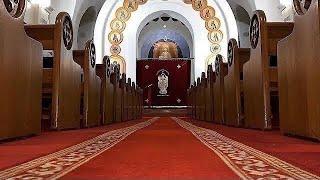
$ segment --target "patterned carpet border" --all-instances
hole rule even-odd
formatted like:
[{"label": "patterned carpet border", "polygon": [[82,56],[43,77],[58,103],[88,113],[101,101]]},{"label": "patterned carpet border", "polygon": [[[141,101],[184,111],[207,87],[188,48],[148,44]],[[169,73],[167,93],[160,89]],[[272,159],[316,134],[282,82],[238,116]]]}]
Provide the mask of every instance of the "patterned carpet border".
[{"label": "patterned carpet border", "polygon": [[62,150],[39,158],[0,172],[0,179],[16,180],[17,179],[57,179],[61,177],[94,158],[117,144],[133,133],[150,125],[160,118],[155,117],[147,121],[131,126],[111,131],[81,143]]},{"label": "patterned carpet border", "polygon": [[212,130],[199,127],[178,118],[172,117],[172,119],[178,123],[181,127],[189,131],[198,139],[217,154],[238,176],[243,179],[283,179],[292,180],[296,179],[313,180],[320,179],[320,177],[311,173],[310,173],[277,158],[250,147],[226,137]]}]

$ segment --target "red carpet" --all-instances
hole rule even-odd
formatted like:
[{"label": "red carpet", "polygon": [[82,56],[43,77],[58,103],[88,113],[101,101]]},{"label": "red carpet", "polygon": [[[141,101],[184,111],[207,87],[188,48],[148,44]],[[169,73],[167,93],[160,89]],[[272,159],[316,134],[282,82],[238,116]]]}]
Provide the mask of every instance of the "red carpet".
[{"label": "red carpet", "polygon": [[107,131],[129,126],[137,123],[142,121],[141,120],[134,121],[116,124],[108,125],[108,126],[89,129],[75,130],[56,132],[49,132],[43,133],[39,136],[37,136],[23,140],[0,144],[0,170],[2,170],[37,158],[57,151],[79,143],[97,136]]},{"label": "red carpet", "polygon": [[233,171],[227,167],[223,161],[209,149],[198,141],[192,134],[183,129],[176,123],[172,120],[168,118],[162,118],[150,126],[137,132],[118,144],[113,148],[107,151],[80,167],[63,178],[64,179],[153,179],[181,179],[185,180],[192,179],[220,179],[224,180],[233,179],[240,179]]},{"label": "red carpet", "polygon": [[313,142],[296,138],[284,136],[278,131],[263,131],[247,129],[229,127],[210,123],[192,120],[186,118],[183,120],[187,120],[198,126],[214,130],[223,135],[237,141],[254,148],[281,159],[294,165],[298,167],[313,173],[320,176],[320,143]]},{"label": "red carpet", "polygon": [[283,136],[276,132],[267,132],[227,127],[203,122],[193,121],[187,118],[181,118],[194,124],[189,123],[178,118],[162,117],[164,118],[145,118],[144,120],[122,123],[99,128],[70,131],[45,133],[40,136],[9,143],[0,144],[0,179],[56,179],[60,178],[65,179],[122,179],[126,180],[137,179],[238,179],[294,179],[319,179],[320,144],[298,139]]}]

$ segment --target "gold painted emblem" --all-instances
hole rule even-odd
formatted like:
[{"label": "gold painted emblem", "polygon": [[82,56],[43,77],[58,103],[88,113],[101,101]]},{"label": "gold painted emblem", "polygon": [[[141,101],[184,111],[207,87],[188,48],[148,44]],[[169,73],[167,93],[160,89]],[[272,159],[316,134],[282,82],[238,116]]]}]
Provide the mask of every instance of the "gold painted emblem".
[{"label": "gold painted emblem", "polygon": [[137,1],[135,0],[124,0],[123,7],[129,11],[129,12],[133,12],[137,10],[138,9],[138,5],[139,5]]},{"label": "gold painted emblem", "polygon": [[113,32],[110,32],[108,36],[109,42],[113,45],[120,45],[118,44],[122,43],[123,39],[123,34],[119,32],[115,31],[111,31]]},{"label": "gold painted emblem", "polygon": [[121,50],[121,47],[118,45],[112,45],[110,49],[110,51],[112,55],[116,55],[120,54]]},{"label": "gold painted emblem", "polygon": [[212,43],[210,47],[210,50],[213,54],[217,54],[221,52],[221,46],[220,45],[216,43]]},{"label": "gold painted emblem", "polygon": [[207,0],[192,0],[192,5],[194,10],[199,11],[200,11],[207,7]]},{"label": "gold painted emblem", "polygon": [[121,21],[117,19],[113,19],[115,20],[112,20],[110,25],[112,30],[113,31],[122,32],[124,31],[126,27],[126,23]]},{"label": "gold painted emblem", "polygon": [[223,37],[223,33],[219,30],[215,30],[213,31],[208,33],[208,38],[211,43],[220,43],[222,41]]},{"label": "gold painted emblem", "polygon": [[214,18],[208,20],[207,22],[206,20],[206,29],[211,32],[212,31],[220,29],[221,25],[221,23],[219,19],[215,17],[212,17]]},{"label": "gold painted emblem", "polygon": [[111,55],[110,57],[111,61],[111,65],[112,64],[115,62],[120,65],[120,72],[121,74],[126,72],[126,63],[123,57],[119,55]]},{"label": "gold painted emblem", "polygon": [[129,20],[131,16],[130,12],[123,7],[119,7],[121,8],[117,9],[116,14],[116,18],[123,22],[125,22]]},{"label": "gold painted emblem", "polygon": [[214,7],[208,6],[202,10],[200,14],[202,19],[206,20],[206,21],[210,19],[214,18],[215,14],[215,9],[213,8]]},{"label": "gold painted emblem", "polygon": [[206,67],[208,67],[208,65],[211,65],[215,63],[216,57],[217,54],[210,54],[206,59]]}]

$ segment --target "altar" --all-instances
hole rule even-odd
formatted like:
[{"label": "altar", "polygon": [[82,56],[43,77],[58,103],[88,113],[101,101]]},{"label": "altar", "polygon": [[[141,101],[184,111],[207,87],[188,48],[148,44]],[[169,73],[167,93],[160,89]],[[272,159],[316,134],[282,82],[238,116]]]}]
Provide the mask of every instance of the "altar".
[{"label": "altar", "polygon": [[191,59],[181,59],[177,58],[167,59],[153,59],[145,59],[137,61],[137,83],[139,87],[143,88],[144,92],[144,105],[147,106],[186,106],[186,102],[187,90],[190,86],[191,70]]}]

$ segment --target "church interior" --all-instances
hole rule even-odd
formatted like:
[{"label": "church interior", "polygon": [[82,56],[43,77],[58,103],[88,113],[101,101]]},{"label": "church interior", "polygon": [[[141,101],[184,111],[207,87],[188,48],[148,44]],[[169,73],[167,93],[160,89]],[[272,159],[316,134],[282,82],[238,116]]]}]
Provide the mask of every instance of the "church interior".
[{"label": "church interior", "polygon": [[320,180],[320,70],[320,0],[0,0],[0,180],[60,179],[81,180],[181,180],[250,180],[257,179]]}]

